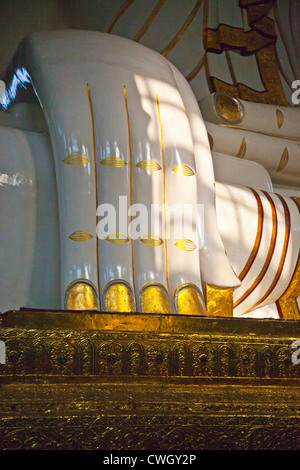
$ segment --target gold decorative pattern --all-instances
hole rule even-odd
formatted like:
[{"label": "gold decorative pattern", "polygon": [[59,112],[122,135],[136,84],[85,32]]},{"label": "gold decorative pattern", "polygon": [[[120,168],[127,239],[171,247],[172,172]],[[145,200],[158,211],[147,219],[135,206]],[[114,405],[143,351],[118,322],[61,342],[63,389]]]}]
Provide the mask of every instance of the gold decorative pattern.
[{"label": "gold decorative pattern", "polygon": [[161,52],[162,56],[167,56],[175,46],[181,38],[188,28],[194,19],[196,15],[198,12],[203,0],[198,0],[195,5],[193,9],[187,18],[180,30],[177,34],[170,42]]},{"label": "gold decorative pattern", "polygon": [[94,289],[86,282],[76,282],[66,291],[66,308],[69,310],[98,310],[97,300]]},{"label": "gold decorative pattern", "polygon": [[110,33],[113,29],[115,25],[123,14],[131,5],[134,1],[135,0],[126,0],[126,1],[115,14],[110,24],[107,29],[107,32]]},{"label": "gold decorative pattern", "polygon": [[209,285],[206,285],[206,304],[207,312],[212,315],[216,316],[227,317],[233,317],[233,289],[229,288],[220,288]]},{"label": "gold decorative pattern", "polygon": [[262,203],[259,194],[252,188],[248,188],[251,190],[255,197],[257,205],[258,220],[257,225],[257,232],[253,248],[249,257],[243,269],[238,277],[241,281],[245,278],[249,271],[253,263],[257,256],[259,249],[261,241],[263,229],[264,216],[264,212]]},{"label": "gold decorative pattern", "polygon": [[106,287],[104,291],[104,301],[103,301],[105,312],[134,312],[134,302],[132,290],[129,285],[123,281],[116,280],[111,282]]},{"label": "gold decorative pattern", "polygon": [[[280,139],[287,140],[295,142],[300,142],[300,139],[298,138],[286,136],[280,136],[282,135],[272,133],[259,131],[247,128],[243,128],[243,131],[255,133],[260,135],[264,135],[277,138]],[[241,130],[235,126],[233,126],[225,124],[219,124],[223,127],[230,128],[230,129]]]},{"label": "gold decorative pattern", "polygon": [[[296,265],[289,284],[286,290],[278,300],[276,303],[279,311],[280,317],[289,320],[293,319],[296,320],[300,320],[300,313],[296,298],[300,295],[300,253],[299,253]],[[294,197],[290,199],[292,199],[298,207],[300,213],[300,198]]]},{"label": "gold decorative pattern", "polygon": [[127,165],[127,162],[122,159],[122,158],[114,156],[110,156],[100,161],[101,164],[105,166],[112,167],[122,167]]},{"label": "gold decorative pattern", "polygon": [[224,93],[215,93],[214,98],[215,106],[217,114],[223,119],[232,123],[240,123],[244,119],[245,113],[244,107],[240,101],[235,98]]},{"label": "gold decorative pattern", "polygon": [[281,110],[277,109],[276,112],[276,117],[279,130],[281,128],[284,121],[284,116]]},{"label": "gold decorative pattern", "polygon": [[186,251],[193,251],[198,248],[197,247],[193,241],[188,239],[183,239],[175,243],[175,246],[180,249]]},{"label": "gold decorative pattern", "polygon": [[91,162],[91,160],[87,157],[84,155],[75,153],[69,155],[62,160],[62,162],[69,165],[78,166],[84,165]]},{"label": "gold decorative pattern", "polygon": [[298,75],[298,71],[295,69],[294,62],[291,56],[289,44],[288,46],[285,35],[282,30],[281,24],[279,19],[279,15],[278,8],[276,0],[274,3],[274,7],[273,12],[274,10],[274,16],[277,27],[282,41],[285,49],[286,55],[289,61],[290,66],[295,80],[297,79]]},{"label": "gold decorative pattern", "polygon": [[218,28],[214,29],[210,28],[206,28],[205,49],[210,52],[219,53],[223,52],[224,45],[234,46],[248,55],[256,52],[260,49],[274,43],[275,38],[272,38],[261,35],[256,31],[252,30],[246,31],[242,28],[233,27],[233,26],[225,24],[219,24]]},{"label": "gold decorative pattern", "polygon": [[300,406],[299,401],[300,368],[291,362],[291,344],[300,334],[299,321],[216,318],[181,315],[151,315],[131,313],[119,314],[113,313],[22,310],[1,315],[0,339],[7,345],[7,361],[1,367],[0,449],[12,450],[98,450],[123,451],[153,449],[154,443],[159,443],[160,450],[173,449],[194,451],[205,450],[300,450],[299,433]]},{"label": "gold decorative pattern", "polygon": [[110,243],[119,244],[124,244],[128,242],[129,240],[126,236],[119,233],[111,233],[105,237],[105,240],[109,241]]},{"label": "gold decorative pattern", "polygon": [[168,296],[166,290],[163,286],[156,284],[148,284],[141,289],[140,294],[140,299],[141,311],[144,313],[150,313],[148,314],[154,313],[171,314],[171,308]]},{"label": "gold decorative pattern", "polygon": [[189,166],[182,164],[183,165],[178,165],[171,170],[178,174],[184,176],[192,176],[195,174],[194,172]]},{"label": "gold decorative pattern", "polygon": [[247,150],[247,147],[245,138],[243,138],[242,141],[241,145],[236,155],[236,158],[240,158],[240,159],[244,158],[245,155]]},{"label": "gold decorative pattern", "polygon": [[154,235],[149,234],[151,235],[149,235],[145,237],[141,238],[141,242],[145,243],[146,245],[153,246],[159,246],[163,244],[163,240],[158,236]]},{"label": "gold decorative pattern", "polygon": [[272,199],[266,191],[262,191],[265,195],[270,203],[272,214],[272,230],[270,244],[268,252],[263,266],[259,274],[255,280],[246,292],[237,300],[235,302],[233,306],[234,308],[241,304],[258,286],[265,275],[269,267],[275,248],[277,237],[278,228],[278,224],[277,211],[274,203]]},{"label": "gold decorative pattern", "polygon": [[78,242],[82,242],[90,240],[90,239],[94,237],[88,232],[84,230],[78,230],[74,232],[68,237],[68,238],[73,241]]},{"label": "gold decorative pattern", "polygon": [[280,161],[277,168],[276,172],[280,172],[281,171],[287,166],[289,159],[289,153],[287,147],[285,147],[280,159]]},{"label": "gold decorative pattern", "polygon": [[150,26],[160,10],[166,1],[167,0],[159,0],[158,2],[147,19],[144,24],[135,36],[134,39],[134,40],[138,42],[142,37]]},{"label": "gold decorative pattern", "polygon": [[207,53],[205,52],[199,61],[190,73],[186,76],[186,80],[189,82],[191,82],[198,74],[203,67],[203,66],[207,66]]},{"label": "gold decorative pattern", "polygon": [[208,5],[208,1],[205,0],[203,14],[203,44],[206,52],[210,52],[219,54],[237,50],[243,55],[255,55],[261,78],[265,91],[257,91],[241,83],[229,84],[211,75],[206,64],[206,75],[209,88],[211,93],[216,92],[221,92],[248,101],[265,103],[286,106],[290,106],[289,100],[286,97],[282,84],[277,64],[276,41],[276,34],[273,20],[267,16],[275,1],[263,0],[259,2],[242,2],[239,6],[246,9],[250,29],[246,31],[242,28],[237,28],[230,25],[223,24],[219,24],[216,29],[207,28]]},{"label": "gold decorative pattern", "polygon": [[149,171],[157,171],[161,170],[161,166],[155,160],[151,159],[145,159],[141,161],[135,166],[137,167],[144,170]]},{"label": "gold decorative pattern", "polygon": [[281,276],[285,261],[289,244],[290,236],[290,214],[288,206],[284,199],[280,194],[276,194],[280,200],[282,204],[284,210],[285,224],[285,234],[282,251],[281,256],[276,273],[272,282],[268,289],[263,296],[259,301],[255,303],[255,305],[251,307],[252,310],[264,302],[269,296],[272,292],[276,286]]},{"label": "gold decorative pattern", "polygon": [[190,284],[185,284],[177,288],[174,295],[176,307],[179,314],[186,315],[208,315],[198,287]]}]

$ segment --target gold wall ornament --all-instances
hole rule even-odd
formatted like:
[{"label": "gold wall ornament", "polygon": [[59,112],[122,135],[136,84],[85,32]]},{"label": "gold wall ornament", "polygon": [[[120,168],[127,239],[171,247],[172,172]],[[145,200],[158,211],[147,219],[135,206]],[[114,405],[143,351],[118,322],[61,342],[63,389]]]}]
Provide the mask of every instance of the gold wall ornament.
[{"label": "gold wall ornament", "polygon": [[84,230],[78,230],[74,232],[68,237],[68,238],[73,241],[78,242],[82,242],[90,240],[90,239],[94,237],[88,232]]},{"label": "gold wall ornament", "polygon": [[65,305],[67,310],[98,310],[98,304],[96,290],[95,286],[89,281],[80,279],[72,282],[66,289],[65,300]]},{"label": "gold wall ornament", "polygon": [[264,87],[264,91],[259,91],[240,83],[229,84],[211,75],[209,69],[207,62],[205,63],[207,82],[211,93],[218,92],[227,94],[243,100],[285,106],[291,106],[287,98],[283,88],[278,67],[276,44],[277,37],[273,20],[267,16],[274,3],[276,7],[276,2],[267,0],[262,0],[259,2],[246,1],[240,2],[240,7],[246,9],[248,24],[251,28],[246,31],[242,28],[238,28],[225,24],[220,24],[215,29],[207,28],[208,18],[208,0],[205,0],[203,12],[203,43],[206,53],[222,53],[226,54],[226,51],[238,51],[243,55],[255,55],[262,83]]},{"label": "gold wall ornament", "polygon": [[192,284],[184,284],[177,288],[174,294],[175,306],[178,313],[184,315],[207,315],[207,313],[204,301],[200,291],[198,287]]},{"label": "gold wall ornament", "polygon": [[166,56],[170,53],[186,31],[194,19],[203,1],[204,0],[198,0],[195,4],[195,5],[191,12],[188,16],[180,30],[176,35],[169,43],[160,53],[164,56]]},{"label": "gold wall ornament", "polygon": [[105,241],[106,240],[111,243],[118,244],[124,244],[128,242],[129,240],[125,235],[118,233],[111,233],[105,237]]},{"label": "gold wall ornament", "polygon": [[281,128],[284,121],[284,116],[281,110],[277,109],[276,112],[276,116],[278,128]]},{"label": "gold wall ornament", "polygon": [[154,283],[150,283],[142,288],[139,294],[139,300],[141,312],[143,313],[172,314],[169,297],[165,288],[160,284]]},{"label": "gold wall ornament", "polygon": [[208,67],[208,63],[207,52],[205,52],[197,64],[187,76],[185,77],[188,82],[191,82],[198,74],[202,69],[204,67],[206,70]]},{"label": "gold wall ornament", "polygon": [[233,289],[229,288],[220,288],[209,285],[206,285],[206,308],[208,313],[215,316],[228,317],[233,317]]},{"label": "gold wall ornament", "polygon": [[140,239],[142,240],[139,240],[147,245],[152,246],[159,246],[163,244],[164,243],[162,239],[158,236],[156,235],[152,235],[150,234],[146,236]]},{"label": "gold wall ornament", "polygon": [[122,280],[113,280],[105,287],[103,295],[103,301],[104,311],[109,312],[135,312],[135,306],[132,287],[128,283]]},{"label": "gold wall ornament", "polygon": [[84,155],[76,153],[74,153],[69,155],[62,160],[63,163],[74,166],[79,166],[84,165],[91,162],[91,160],[87,157]]},{"label": "gold wall ornament", "polygon": [[219,24],[217,28],[206,28],[204,39],[204,46],[206,51],[220,54],[229,46],[229,50],[235,46],[235,48],[240,50],[248,55],[255,53],[260,49],[274,43],[276,40],[276,34],[274,38],[267,37],[252,29],[246,31],[242,28],[234,27],[227,24]]},{"label": "gold wall ornament", "polygon": [[134,38],[134,41],[138,42],[143,36],[150,26],[160,10],[166,1],[167,0],[158,0],[158,2],[153,9],[143,25],[140,29],[136,34]]},{"label": "gold wall ornament", "polygon": [[184,176],[191,176],[195,175],[194,171],[188,166],[184,164],[182,164],[173,168],[172,171],[173,171],[178,174]]},{"label": "gold wall ornament", "polygon": [[219,116],[224,120],[228,122],[236,124],[241,122],[244,118],[245,114],[245,110],[243,104],[237,99],[224,93],[218,93],[215,93],[213,97],[216,111]]},{"label": "gold wall ornament", "polygon": [[193,241],[188,239],[183,239],[175,243],[175,246],[180,249],[186,251],[193,251],[198,248],[197,247]]},{"label": "gold wall ornament", "polygon": [[247,146],[245,138],[244,139],[243,137],[242,142],[238,151],[236,155],[236,158],[240,158],[240,159],[244,158],[245,155],[247,150]]},{"label": "gold wall ornament", "polygon": [[161,170],[161,165],[160,167],[159,163],[152,159],[144,159],[137,164],[136,167],[147,171],[157,171]]},{"label": "gold wall ornament", "polygon": [[104,166],[113,167],[117,168],[126,166],[127,164],[127,162],[121,158],[116,156],[112,156],[105,158],[99,162]]},{"label": "gold wall ornament", "polygon": [[288,147],[285,147],[280,159],[276,172],[280,172],[281,171],[287,166],[289,159],[289,152],[287,148]]}]

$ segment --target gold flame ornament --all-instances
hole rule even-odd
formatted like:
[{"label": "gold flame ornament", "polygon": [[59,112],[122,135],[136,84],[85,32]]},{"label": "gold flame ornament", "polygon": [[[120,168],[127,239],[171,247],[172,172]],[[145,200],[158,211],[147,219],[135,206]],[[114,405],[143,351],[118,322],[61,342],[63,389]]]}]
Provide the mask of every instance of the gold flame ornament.
[{"label": "gold flame ornament", "polygon": [[195,174],[193,170],[188,166],[183,164],[184,165],[179,165],[174,168],[173,168],[172,172],[173,171],[178,174],[184,176],[193,176]]},{"label": "gold flame ornament", "polygon": [[281,171],[287,166],[289,159],[289,153],[287,147],[285,147],[280,159],[280,161],[277,169],[276,172],[280,172]]},{"label": "gold flame ornament", "polygon": [[90,240],[90,239],[94,237],[88,232],[84,230],[78,230],[74,232],[68,237],[68,238],[73,241],[78,242],[82,242]]},{"label": "gold flame ornament", "polygon": [[127,164],[127,162],[121,158],[116,156],[111,156],[101,160],[101,162],[100,163],[105,166],[109,167],[113,167],[117,168],[126,166]]},{"label": "gold flame ornament", "polygon": [[157,171],[161,170],[161,166],[155,160],[151,159],[146,159],[141,161],[135,166],[138,168],[148,171]]},{"label": "gold flame ornament", "polygon": [[198,248],[197,247],[193,241],[188,239],[183,239],[175,243],[175,246],[180,249],[186,251],[193,251]]},{"label": "gold flame ornament", "polygon": [[105,237],[105,240],[109,241],[110,243],[119,244],[124,244],[128,242],[129,240],[125,235],[118,233],[112,233]]},{"label": "gold flame ornament", "polygon": [[279,130],[282,126],[284,121],[284,116],[281,110],[277,109],[276,111],[276,115],[277,123]]},{"label": "gold flame ornament", "polygon": [[87,157],[84,155],[75,153],[69,155],[62,160],[63,163],[74,166],[79,166],[84,165],[92,161]]},{"label": "gold flame ornament", "polygon": [[163,241],[159,236],[153,235],[150,234],[145,237],[141,238],[141,242],[145,243],[146,245],[153,246],[159,246],[163,244]]}]

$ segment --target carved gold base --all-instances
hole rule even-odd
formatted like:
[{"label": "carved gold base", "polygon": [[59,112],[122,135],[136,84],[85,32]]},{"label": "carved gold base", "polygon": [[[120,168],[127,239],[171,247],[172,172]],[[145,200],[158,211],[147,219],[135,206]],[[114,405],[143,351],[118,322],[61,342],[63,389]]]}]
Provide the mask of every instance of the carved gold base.
[{"label": "carved gold base", "polygon": [[6,364],[0,365],[0,449],[79,449],[134,450],[269,449],[300,449],[300,415],[299,392],[300,365],[292,363],[292,342],[300,338],[300,321],[261,320],[214,317],[167,315],[118,314],[91,312],[54,312],[21,310],[3,315],[0,336],[6,347]]}]

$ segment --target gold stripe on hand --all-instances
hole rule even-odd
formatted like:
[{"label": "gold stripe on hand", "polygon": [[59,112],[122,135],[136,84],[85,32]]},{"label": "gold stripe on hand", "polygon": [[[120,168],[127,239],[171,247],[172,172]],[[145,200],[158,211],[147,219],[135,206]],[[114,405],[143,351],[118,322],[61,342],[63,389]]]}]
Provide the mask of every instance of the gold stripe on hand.
[{"label": "gold stripe on hand", "polygon": [[161,117],[161,113],[160,109],[159,98],[157,94],[156,96],[158,113],[160,130],[161,140],[161,152],[162,156],[163,172],[163,200],[164,218],[164,222],[165,244],[165,253],[166,275],[166,280],[168,288],[168,292],[169,290],[169,285],[168,264],[167,242],[166,235],[167,232],[166,227],[166,199],[165,178],[165,159],[164,150],[163,131]]}]

